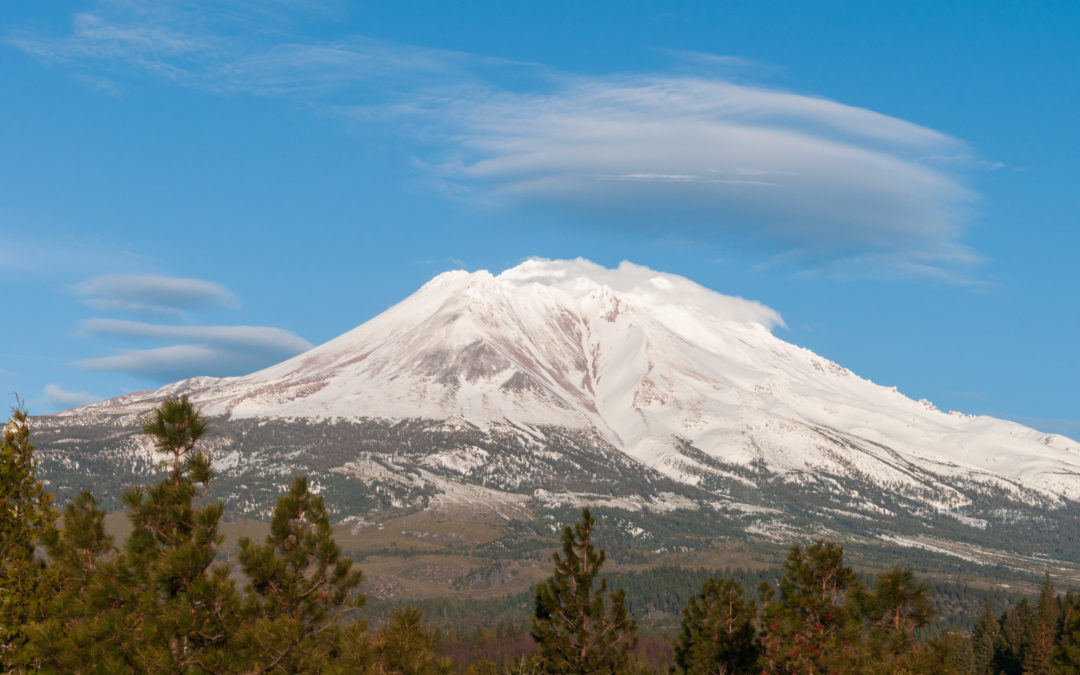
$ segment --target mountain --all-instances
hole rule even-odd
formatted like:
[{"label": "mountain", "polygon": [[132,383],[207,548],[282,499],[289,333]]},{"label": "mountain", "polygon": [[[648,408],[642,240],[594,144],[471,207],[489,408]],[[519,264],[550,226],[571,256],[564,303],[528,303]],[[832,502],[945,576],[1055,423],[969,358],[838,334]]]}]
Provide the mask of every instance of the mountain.
[{"label": "mountain", "polygon": [[684,278],[624,262],[612,271],[581,259],[572,261],[530,260],[495,276],[487,272],[444,272],[389,310],[334,340],[272,367],[240,378],[191,378],[154,391],[127,395],[37,420],[46,459],[43,466],[57,485],[118,486],[152,476],[155,459],[137,430],[138,419],[168,394],[188,393],[214,421],[216,461],[229,505],[253,516],[267,513],[275,491],[294,472],[309,473],[332,497],[340,518],[361,521],[371,509],[491,510],[511,521],[586,502],[625,510],[627,538],[693,547],[686,527],[671,527],[663,514],[707,513],[689,528],[704,538],[742,533],[780,541],[801,532],[860,537],[970,557],[1006,550],[1025,556],[1060,555],[1061,521],[1072,527],[1080,492],[1080,443],[1006,421],[937,410],[929,401],[914,401],[772,334],[783,323],[778,313],[756,302],[718,294]]}]

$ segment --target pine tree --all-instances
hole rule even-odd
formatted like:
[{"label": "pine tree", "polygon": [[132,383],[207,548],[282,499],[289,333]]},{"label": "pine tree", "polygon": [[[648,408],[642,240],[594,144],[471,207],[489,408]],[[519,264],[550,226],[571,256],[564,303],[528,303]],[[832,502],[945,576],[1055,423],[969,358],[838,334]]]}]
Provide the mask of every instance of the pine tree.
[{"label": "pine tree", "polygon": [[705,582],[700,593],[691,599],[684,610],[680,632],[674,643],[675,664],[684,672],[693,675],[750,672],[757,663],[760,653],[755,627],[756,609],[753,600],[745,601],[740,587],[731,580],[713,578]]},{"label": "pine tree", "polygon": [[1080,673],[1080,597],[1070,592],[1066,596],[1063,604],[1062,631],[1054,655],[1054,664],[1057,672],[1066,673]]},{"label": "pine tree", "polygon": [[423,612],[417,607],[405,607],[394,609],[382,630],[373,639],[374,651],[376,659],[374,670],[378,673],[401,675],[443,675],[453,672],[453,663],[447,658],[438,656],[435,651],[438,642],[436,633],[424,629],[422,624]]},{"label": "pine tree", "polygon": [[254,620],[245,629],[243,640],[249,658],[266,668],[294,672],[314,672],[337,653],[344,635],[341,629],[353,610],[364,605],[364,596],[358,592],[363,573],[352,569],[352,561],[342,555],[333,538],[328,514],[322,497],[311,493],[307,479],[298,476],[287,494],[279,499],[274,510],[270,533],[263,545],[255,545],[246,537],[240,540],[239,562],[249,581],[247,612]]},{"label": "pine tree", "polygon": [[119,589],[119,598],[133,591],[123,602],[136,608],[128,617],[110,616],[113,629],[140,630],[141,640],[124,642],[121,651],[134,666],[178,670],[194,666],[218,670],[230,657],[226,644],[229,632],[235,628],[239,604],[228,563],[213,564],[223,536],[217,531],[224,508],[220,502],[196,505],[207,494],[213,474],[209,453],[195,450],[206,426],[199,412],[186,396],[167,399],[144,420],[143,429],[158,450],[173,457],[171,477],[148,488],[137,487],[124,493],[122,501],[128,509],[133,528],[120,562],[119,577],[131,591]]},{"label": "pine tree", "polygon": [[[120,553],[104,531],[104,515],[89,492],[82,493],[65,508],[62,528],[38,513],[34,515],[51,564],[43,569],[34,568],[39,600],[31,608],[34,621],[22,621],[26,644],[5,654],[19,656],[20,664],[8,658],[1,665],[50,672],[368,672],[377,660],[363,621],[351,621],[350,612],[364,602],[358,591],[361,575],[334,542],[324,499],[311,493],[306,479],[300,477],[278,502],[265,545],[241,541],[240,562],[250,582],[244,604],[236,590],[229,562],[214,562],[223,538],[217,529],[224,509],[220,503],[203,503],[213,476],[210,456],[198,447],[206,425],[189,400],[168,398],[143,423],[156,448],[173,459],[168,477],[153,486],[131,488],[122,496],[133,529]],[[24,492],[48,508],[48,498],[25,469],[33,466],[23,412],[5,438],[5,459],[22,458],[0,468],[6,475],[29,477]],[[407,621],[391,636],[405,653],[411,649],[407,636],[428,635]],[[449,665],[431,652],[419,674],[445,672]],[[14,530],[15,519],[3,519],[4,533]],[[13,493],[5,482],[4,500]],[[29,513],[24,505],[12,512]]]},{"label": "pine tree", "polygon": [[870,635],[871,648],[875,658],[884,660],[891,670],[899,669],[904,663],[914,661],[918,644],[914,633],[926,625],[933,616],[935,611],[927,596],[929,590],[927,586],[916,581],[912,572],[905,569],[894,569],[881,573],[875,581],[873,593],[865,598],[864,610],[871,624]]},{"label": "pine tree", "polygon": [[936,675],[970,675],[979,671],[973,670],[972,644],[967,636],[958,632],[947,632],[933,637],[926,641],[914,663],[899,672],[904,673],[924,673]]},{"label": "pine tree", "polygon": [[188,398],[168,399],[149,415],[143,426],[158,450],[173,456],[172,474],[154,486],[130,488],[122,498],[133,528],[122,553],[111,558],[101,526],[102,516],[89,495],[82,496],[67,510],[64,529],[49,541],[57,566],[58,587],[73,597],[67,608],[43,624],[35,640],[35,652],[44,666],[55,671],[146,672],[224,671],[237,664],[228,644],[229,635],[239,624],[239,604],[228,563],[213,563],[222,539],[217,529],[223,510],[221,503],[197,504],[206,494],[212,475],[210,455],[195,449],[206,425]]},{"label": "pine tree", "polygon": [[1001,640],[1001,626],[988,601],[983,606],[972,632],[971,640],[972,646],[972,672],[976,675],[985,675],[990,673],[996,651]]},{"label": "pine tree", "polygon": [[42,618],[31,627],[28,651],[37,669],[60,671],[76,671],[85,666],[85,654],[96,648],[99,642],[91,629],[92,620],[101,609],[96,602],[98,587],[105,578],[103,572],[115,564],[116,554],[112,538],[104,530],[104,514],[89,491],[83,491],[63,510],[63,528],[50,528],[44,539],[51,562],[43,575],[49,596],[43,607]]},{"label": "pine tree", "polygon": [[853,671],[858,669],[860,653],[858,635],[860,617],[856,600],[862,588],[852,569],[844,565],[842,548],[834,543],[819,540],[804,550],[799,545],[793,546],[783,567],[779,600],[764,597],[763,652],[767,670],[783,672],[808,672]]},{"label": "pine tree", "polygon": [[606,582],[596,578],[606,557],[605,551],[594,547],[592,538],[595,522],[588,509],[583,509],[580,523],[564,528],[562,536],[562,554],[554,554],[555,571],[552,576],[537,587],[531,633],[538,643],[537,664],[542,672],[556,674],[624,673],[630,668],[630,656],[636,644],[636,622],[629,617],[625,605],[625,593],[621,589],[609,595],[605,604]]},{"label": "pine tree", "polygon": [[32,445],[27,411],[17,401],[10,420],[4,425],[0,445],[0,671],[26,668],[24,648],[28,639],[26,628],[32,618],[38,614],[45,596],[42,590],[42,562],[34,557],[38,542],[53,524],[57,514],[52,505],[52,498],[36,475],[37,462]]},{"label": "pine tree", "polygon": [[1035,675],[1049,675],[1053,669],[1053,654],[1058,635],[1061,616],[1061,610],[1055,589],[1047,571],[1040,593],[1034,614],[1034,620],[1028,630],[1028,646],[1023,662],[1023,672]]},{"label": "pine tree", "polygon": [[1006,675],[1020,675],[1023,671],[1022,667],[1028,646],[1029,633],[1028,629],[1032,622],[1034,615],[1027,598],[1022,598],[1017,604],[1011,607],[1001,620],[1002,637],[995,655],[995,667]]},{"label": "pine tree", "polygon": [[181,484],[183,475],[181,459],[193,454],[194,448],[206,430],[206,425],[201,415],[191,402],[186,394],[178,398],[168,397],[143,420],[142,427],[144,433],[152,439],[154,446],[158,451],[172,456],[172,478],[174,483]]},{"label": "pine tree", "polygon": [[1040,589],[1040,595],[1036,603],[1035,616],[1036,621],[1048,625],[1056,635],[1060,623],[1062,611],[1060,602],[1048,571],[1044,576],[1044,582]]}]

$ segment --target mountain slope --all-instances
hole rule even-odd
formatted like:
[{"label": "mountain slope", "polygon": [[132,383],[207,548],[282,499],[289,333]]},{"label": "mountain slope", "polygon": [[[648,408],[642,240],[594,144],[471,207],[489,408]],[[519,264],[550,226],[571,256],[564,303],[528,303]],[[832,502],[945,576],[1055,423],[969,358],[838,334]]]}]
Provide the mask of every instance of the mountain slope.
[{"label": "mountain slope", "polygon": [[435,533],[394,533],[424,547],[456,522],[464,532],[478,519],[494,520],[504,534],[485,553],[498,558],[535,549],[582,505],[596,506],[617,525],[606,544],[612,552],[722,551],[734,545],[769,550],[795,540],[821,536],[852,542],[891,566],[904,557],[947,574],[976,566],[1004,581],[1049,566],[1080,581],[1080,532],[1080,443],[1004,421],[944,412],[872,382],[771,334],[782,318],[760,303],[721,295],[682,278],[626,263],[611,271],[586,261],[529,261],[500,274],[453,272],[440,275],[396,306],[344,335],[278,365],[238,378],[199,377],[35,420],[35,442],[42,455],[41,472],[62,500],[87,487],[114,507],[123,488],[161,475],[152,448],[139,431],[139,419],[169,394],[188,393],[211,419],[209,444],[218,474],[211,491],[233,513],[264,519],[293,475],[307,474],[340,520],[357,532],[376,532],[395,519],[429,518]]},{"label": "mountain slope", "polygon": [[963,508],[970,500],[947,484],[950,478],[989,484],[1025,500],[1072,500],[1080,496],[1080,443],[1001,420],[945,412],[870,382],[833,363],[775,337],[770,330],[782,321],[774,311],[755,302],[719,295],[685,279],[626,263],[611,271],[585,261],[531,260],[500,274],[451,272],[439,275],[412,296],[358,328],[290,360],[241,378],[187,380],[154,393],[122,397],[65,413],[70,416],[143,412],[168,391],[188,390],[209,414],[238,419],[462,419],[484,431],[493,423],[508,424],[533,434],[537,425],[596,431],[610,444],[646,466],[682,483],[697,484],[710,466],[679,451],[683,441],[720,462],[745,466],[759,463],[781,474],[861,476],[876,484],[926,492],[926,501],[939,509]]}]

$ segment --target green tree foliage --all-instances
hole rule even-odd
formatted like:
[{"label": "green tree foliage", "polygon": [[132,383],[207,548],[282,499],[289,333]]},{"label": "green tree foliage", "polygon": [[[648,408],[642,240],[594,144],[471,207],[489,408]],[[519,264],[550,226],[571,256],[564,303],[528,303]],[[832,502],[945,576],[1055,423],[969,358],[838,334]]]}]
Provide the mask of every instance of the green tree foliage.
[{"label": "green tree foliage", "polygon": [[[182,398],[168,399],[148,416],[143,426],[157,449],[173,457],[170,476],[153,486],[130,488],[122,498],[133,528],[121,552],[116,550],[104,529],[104,515],[89,492],[81,494],[65,508],[62,528],[38,517],[50,563],[31,577],[46,598],[21,624],[29,640],[17,653],[29,669],[47,672],[170,673],[363,673],[433,675],[450,672],[452,664],[435,653],[435,634],[422,628],[420,610],[397,610],[376,637],[368,636],[365,624],[351,615],[365,601],[359,590],[362,576],[335,544],[324,499],[312,493],[306,478],[298,478],[276,504],[269,534],[262,545],[242,539],[238,557],[246,586],[238,592],[231,564],[217,557],[223,538],[218,529],[222,514],[221,503],[203,503],[212,479],[211,458],[198,445],[207,425],[188,399]],[[10,439],[25,457],[31,451],[26,430],[15,429]],[[47,495],[38,502],[48,506]]]},{"label": "green tree foliage", "polygon": [[24,668],[23,648],[27,641],[26,626],[39,613],[44,596],[40,582],[42,563],[34,557],[37,544],[56,519],[51,496],[36,477],[36,459],[33,453],[27,411],[17,402],[11,417],[4,426],[0,443],[0,670]]},{"label": "green tree foliage", "polygon": [[66,509],[63,529],[49,537],[49,552],[53,562],[48,576],[56,590],[57,604],[36,630],[33,651],[41,668],[59,672],[103,669],[112,672],[150,672],[225,671],[235,662],[228,638],[239,622],[240,603],[228,562],[214,563],[223,536],[217,531],[223,510],[220,503],[201,504],[212,477],[210,456],[196,448],[206,424],[187,398],[168,399],[150,414],[143,425],[157,449],[173,455],[173,473],[155,486],[131,488],[122,496],[133,529],[121,553],[114,553],[102,525],[103,517],[90,494],[82,495]]},{"label": "green tree foliage", "polygon": [[983,607],[977,619],[971,635],[972,655],[971,672],[980,675],[991,672],[995,654],[999,647],[1002,637],[1000,624],[988,601]]},{"label": "green tree foliage", "polygon": [[85,491],[64,508],[62,528],[51,527],[44,539],[51,563],[41,576],[49,594],[40,617],[32,626],[28,653],[38,667],[51,670],[76,670],[85,665],[87,651],[95,646],[96,640],[91,620],[105,604],[104,599],[109,597],[108,574],[102,574],[103,567],[114,571],[116,553],[112,539],[104,530],[104,512],[98,508],[91,492]]},{"label": "green tree foliage", "polygon": [[[342,555],[333,538],[328,514],[322,497],[311,493],[306,477],[297,477],[287,495],[280,497],[273,512],[270,532],[263,545],[255,545],[246,537],[240,540],[239,562],[249,581],[246,608],[248,622],[242,638],[251,661],[262,663],[265,670],[276,669],[291,672],[315,672],[338,654],[343,638],[342,625],[348,621],[351,611],[363,606],[365,598],[359,593],[362,571],[352,569],[352,561]],[[352,626],[352,630],[363,630],[361,624]]]},{"label": "green tree foliage", "polygon": [[819,540],[805,549],[797,545],[791,549],[783,567],[779,599],[772,600],[769,593],[764,593],[763,644],[766,667],[773,672],[829,672],[843,666],[849,669],[858,662],[859,596],[863,588],[851,567],[843,565],[843,549],[834,543]]},{"label": "green tree foliage", "polygon": [[1063,603],[1062,622],[1062,630],[1058,643],[1055,647],[1054,663],[1059,672],[1066,673],[1080,673],[1080,596],[1070,592],[1065,595]]},{"label": "green tree foliage", "polygon": [[120,611],[106,613],[101,627],[126,636],[135,630],[143,633],[137,649],[131,649],[127,639],[116,647],[125,662],[139,669],[153,667],[180,671],[188,668],[221,669],[228,663],[227,637],[235,626],[239,604],[234,582],[230,578],[231,567],[225,562],[213,564],[223,537],[218,530],[224,507],[218,502],[199,504],[206,495],[212,475],[210,455],[195,448],[206,427],[200,414],[186,397],[167,399],[145,419],[143,427],[159,451],[174,455],[172,476],[148,488],[136,487],[122,495],[133,529],[119,561],[115,600],[120,601]]},{"label": "green tree foliage", "polygon": [[181,460],[191,454],[206,429],[205,421],[186,395],[177,398],[169,396],[143,420],[142,428],[144,433],[151,438],[156,449],[160,452],[173,455],[172,478],[178,485],[182,480]]},{"label": "green tree foliage", "polygon": [[960,632],[950,631],[930,638],[920,650],[921,654],[917,661],[898,671],[902,673],[924,673],[938,675],[968,675],[979,672],[973,669],[972,643],[968,636]]},{"label": "green tree foliage", "polygon": [[1022,666],[1030,635],[1028,629],[1032,623],[1034,613],[1027,598],[1023,598],[1020,602],[1010,608],[1000,621],[1002,632],[1002,638],[995,653],[994,668],[1005,675],[1020,675],[1023,671]]},{"label": "green tree foliage", "polygon": [[[341,673],[432,675],[454,672],[454,663],[438,653],[438,634],[425,628],[420,608],[394,608],[375,636],[353,614],[365,601],[359,590],[362,576],[333,540],[327,507],[305,478],[298,478],[276,504],[269,534],[261,545],[242,539],[236,569],[220,556],[222,504],[205,501],[213,474],[210,457],[199,445],[207,425],[189,400],[168,398],[143,424],[155,447],[172,459],[169,476],[155,485],[131,488],[123,498],[133,530],[119,552],[104,529],[104,514],[89,491],[75,497],[58,523],[50,497],[36,477],[27,413],[18,407],[4,428],[0,455],[0,668],[2,672]],[[1061,600],[1047,575],[1035,606],[1024,598],[998,618],[986,603],[970,634],[953,631],[927,638],[926,627],[933,614],[926,587],[903,568],[882,572],[868,590],[844,562],[841,546],[819,540],[809,547],[792,547],[783,566],[777,594],[764,583],[760,606],[744,598],[742,588],[762,578],[760,573],[709,580],[705,572],[670,568],[628,578],[641,606],[661,602],[658,578],[684,598],[705,580],[684,609],[681,630],[673,646],[677,668],[686,673],[1048,673],[1080,673],[1080,597],[1070,592]],[[637,641],[624,590],[610,593],[600,571],[607,554],[593,544],[595,521],[586,508],[577,524],[564,528],[553,575],[536,588],[531,634],[538,644],[536,652],[515,660],[509,673],[644,673],[632,653]],[[476,658],[466,671],[478,675],[497,672],[496,662]],[[520,601],[509,597],[483,607],[506,609]],[[485,642],[484,632],[472,627],[477,642]],[[678,600],[663,598],[674,610]]]},{"label": "green tree foliage", "polygon": [[438,639],[436,634],[422,627],[423,612],[415,607],[394,608],[384,627],[371,641],[375,659],[372,669],[375,673],[391,675],[441,675],[453,672],[453,662],[436,654]]},{"label": "green tree foliage", "polygon": [[675,663],[682,671],[691,675],[748,672],[757,664],[760,654],[756,628],[756,608],[753,600],[745,600],[741,589],[732,579],[716,579],[706,580],[699,595],[690,599],[684,611],[679,634],[674,643]]},{"label": "green tree foliage", "polygon": [[604,550],[595,548],[592,539],[595,522],[588,509],[582,509],[580,523],[564,528],[562,535],[562,554],[554,554],[555,569],[553,575],[537,587],[531,633],[538,643],[537,665],[542,672],[555,674],[618,673],[627,672],[631,666],[630,656],[636,644],[636,622],[628,616],[623,590],[607,594],[606,582],[596,578],[606,557]]},{"label": "green tree foliage", "polygon": [[[154,486],[130,488],[122,497],[133,529],[122,552],[113,560],[80,567],[74,563],[93,549],[100,558],[109,548],[101,529],[101,518],[88,495],[76,503],[69,523],[66,518],[64,531],[54,538],[52,554],[65,573],[60,586],[83,596],[61,616],[63,623],[46,622],[35,641],[41,664],[57,670],[81,670],[104,667],[115,672],[184,672],[192,670],[222,671],[234,663],[234,654],[227,639],[239,623],[240,603],[227,562],[214,563],[223,536],[217,531],[224,508],[218,503],[201,504],[212,478],[210,455],[195,449],[206,425],[188,398],[168,399],[145,419],[144,428],[158,450],[174,455],[172,475]],[[84,575],[83,588],[76,590],[80,574]]]},{"label": "green tree foliage", "polygon": [[881,573],[875,580],[873,593],[863,597],[863,611],[870,625],[869,644],[870,652],[877,668],[895,672],[914,663],[919,655],[916,631],[926,626],[935,613],[928,597],[929,587],[916,581],[911,570],[893,569]]},{"label": "green tree foliage", "polygon": [[1035,675],[1048,675],[1053,672],[1055,643],[1058,637],[1062,612],[1055,589],[1047,572],[1037,601],[1032,624],[1028,627],[1027,646],[1022,663],[1024,673]]}]

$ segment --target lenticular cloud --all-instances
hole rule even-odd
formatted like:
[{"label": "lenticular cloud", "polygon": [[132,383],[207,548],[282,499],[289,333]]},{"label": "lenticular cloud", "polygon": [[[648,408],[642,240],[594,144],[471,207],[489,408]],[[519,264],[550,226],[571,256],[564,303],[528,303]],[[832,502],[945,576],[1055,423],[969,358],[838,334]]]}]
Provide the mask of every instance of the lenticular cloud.
[{"label": "lenticular cloud", "polygon": [[602,216],[640,227],[699,227],[847,254],[888,253],[925,262],[951,264],[972,259],[960,241],[971,192],[927,158],[962,143],[943,134],[897,118],[819,98],[696,78],[641,78],[629,80],[570,80],[548,94],[489,93],[483,98],[461,99],[437,108],[457,125],[450,140],[459,158],[443,167],[447,178],[504,203],[542,204]]}]

